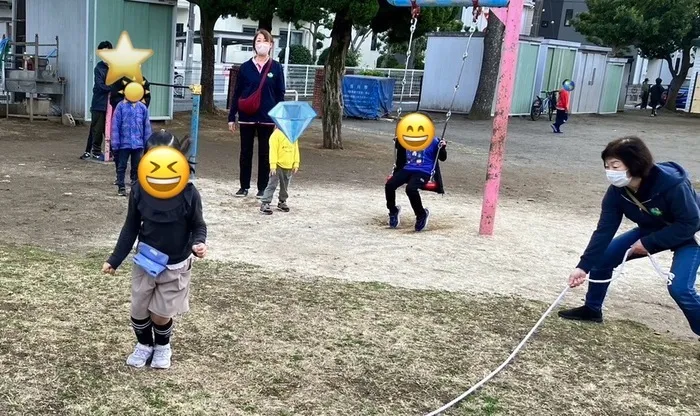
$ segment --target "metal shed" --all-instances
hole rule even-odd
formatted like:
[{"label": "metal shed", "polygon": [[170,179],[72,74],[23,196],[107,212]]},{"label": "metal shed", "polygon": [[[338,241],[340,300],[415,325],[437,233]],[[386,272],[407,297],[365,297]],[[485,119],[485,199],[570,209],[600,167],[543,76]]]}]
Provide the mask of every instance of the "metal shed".
[{"label": "metal shed", "polygon": [[[72,114],[74,118],[90,121],[90,106],[92,97],[93,69],[99,58],[96,54],[97,45],[104,40],[108,40],[116,47],[119,36],[123,29],[127,31],[135,48],[153,49],[154,54],[142,67],[143,74],[151,82],[172,83],[174,75],[173,68],[175,47],[176,15],[177,0],[26,0],[26,34],[33,36],[38,33],[40,39],[53,39],[58,35],[61,43],[61,76],[67,78],[64,112]],[[170,89],[158,86],[151,94],[150,112],[152,120],[171,120],[173,113],[173,95]]]},{"label": "metal shed", "polygon": [[[576,81],[576,87],[571,97],[572,113],[608,113],[617,108],[620,94],[624,72],[624,62],[607,56],[612,49],[583,45],[579,43],[521,36],[520,40],[514,89],[510,115],[529,115],[534,97],[542,91],[558,90],[563,80],[568,78]],[[425,68],[419,109],[442,111],[448,109],[460,69],[462,56],[468,37],[468,33],[429,33],[425,62]],[[471,41],[467,60],[453,108],[454,112],[468,113],[471,109],[478,85],[483,49],[483,36],[477,32]]]}]

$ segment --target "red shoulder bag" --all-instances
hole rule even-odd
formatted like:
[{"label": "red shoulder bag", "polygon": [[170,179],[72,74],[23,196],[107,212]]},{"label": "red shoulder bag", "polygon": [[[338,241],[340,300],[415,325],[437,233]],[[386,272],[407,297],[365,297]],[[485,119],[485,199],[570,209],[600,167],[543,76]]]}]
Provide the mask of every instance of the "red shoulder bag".
[{"label": "red shoulder bag", "polygon": [[259,109],[261,102],[261,94],[262,88],[272,65],[272,59],[270,59],[265,68],[262,74],[262,77],[259,85],[256,91],[248,97],[243,98],[239,98],[238,103],[238,109],[247,115],[251,116],[255,114]]}]

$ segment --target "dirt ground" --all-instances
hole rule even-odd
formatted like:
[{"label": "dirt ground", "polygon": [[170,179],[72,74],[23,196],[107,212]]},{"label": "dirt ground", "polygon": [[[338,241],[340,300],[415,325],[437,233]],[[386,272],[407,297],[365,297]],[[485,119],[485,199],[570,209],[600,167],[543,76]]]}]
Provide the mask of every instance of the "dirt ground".
[{"label": "dirt ground", "polygon": [[[301,139],[302,167],[291,184],[290,213],[261,217],[255,198],[235,199],[232,194],[238,189],[238,138],[227,131],[224,116],[202,119],[197,185],[203,194],[212,258],[246,262],[278,271],[292,270],[304,275],[315,275],[360,281],[378,281],[411,288],[429,288],[519,295],[550,302],[562,289],[566,275],[576,263],[596,223],[600,201],[606,186],[599,155],[606,142],[621,135],[637,134],[646,139],[659,160],[675,160],[695,174],[700,171],[696,131],[699,119],[672,114],[652,118],[638,111],[612,116],[575,116],[564,126],[565,135],[552,135],[545,120],[511,119],[495,236],[478,237],[482,190],[491,128],[490,122],[472,122],[455,115],[446,134],[450,143],[448,161],[442,165],[447,195],[423,193],[424,204],[433,209],[429,232],[417,234],[412,231],[413,216],[401,189],[397,201],[405,206],[401,230],[387,230],[383,183],[392,163],[391,122],[346,120],[344,132],[344,151],[321,150],[320,120],[315,122]],[[100,246],[107,254],[114,243],[125,214],[126,200],[115,195],[113,165],[79,161],[88,128],[71,128],[43,122],[0,120],[0,237],[4,241],[77,251]],[[626,279],[615,284],[606,304],[609,315],[637,320],[658,330],[684,337],[692,336],[683,317],[665,291],[665,283],[655,275],[645,259],[632,264]],[[189,130],[189,116],[180,113],[171,125],[156,124],[182,135]],[[566,298],[575,305],[585,293],[582,288]],[[663,267],[670,268],[670,255],[658,255]],[[435,115],[437,130],[441,131],[440,115]]]},{"label": "dirt ground", "polygon": [[[447,195],[423,194],[424,203],[433,213],[428,231],[417,234],[412,231],[414,216],[401,189],[397,199],[404,207],[400,230],[387,230],[383,184],[392,164],[391,122],[345,120],[343,151],[321,150],[320,122],[316,121],[301,139],[301,169],[292,181],[289,202],[292,212],[261,216],[254,196],[238,200],[232,196],[238,188],[238,139],[226,130],[225,116],[203,117],[196,184],[203,196],[211,259],[261,268],[260,284],[269,278],[320,279],[383,283],[409,289],[440,289],[468,296],[513,296],[547,303],[534,305],[526,318],[503,343],[491,363],[502,360],[560,291],[594,229],[606,184],[599,153],[610,139],[636,133],[646,140],[659,160],[676,160],[696,176],[700,171],[696,137],[700,120],[670,113],[653,119],[637,111],[613,116],[572,116],[563,135],[552,135],[547,122],[514,118],[510,123],[500,201],[494,237],[477,236],[491,127],[490,122],[472,122],[455,115],[447,132],[449,160],[442,165]],[[85,145],[87,126],[72,128],[47,123],[0,119],[0,240],[5,244],[40,247],[74,258],[89,254],[94,268],[111,252],[125,215],[127,199],[116,195],[113,164],[88,163],[78,159]],[[600,343],[602,334],[618,330],[617,323],[629,320],[646,325],[664,336],[662,343],[694,339],[683,316],[667,294],[665,282],[655,275],[649,261],[641,260],[629,266],[627,276],[611,286],[604,313],[613,320],[601,329],[586,329],[589,338],[576,335],[580,343]],[[178,115],[170,125],[154,124],[182,135],[188,131],[188,115]],[[578,305],[586,290],[581,288],[566,295],[565,304]],[[478,314],[473,317],[475,327],[489,332],[497,317],[480,322]],[[662,268],[670,267],[671,255],[658,255]],[[457,390],[453,387],[439,396],[449,400]],[[673,407],[650,406],[665,414]],[[415,410],[439,404],[422,402]],[[436,115],[438,132],[442,130],[440,115]],[[498,311],[513,309],[500,303]],[[695,342],[681,348],[696,349]],[[207,310],[217,305],[197,305]],[[544,377],[533,370],[529,376]],[[587,391],[596,383],[590,378]],[[510,402],[506,409],[519,408]],[[459,380],[459,387],[470,382]]]}]

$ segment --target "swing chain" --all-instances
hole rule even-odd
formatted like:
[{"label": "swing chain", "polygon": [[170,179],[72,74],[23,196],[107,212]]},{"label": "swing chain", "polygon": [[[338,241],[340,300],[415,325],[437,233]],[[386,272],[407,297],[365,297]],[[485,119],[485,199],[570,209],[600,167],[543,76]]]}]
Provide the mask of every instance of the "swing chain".
[{"label": "swing chain", "polygon": [[469,36],[465,50],[462,59],[462,64],[458,78],[454,88],[453,95],[450,105],[446,114],[446,118],[441,137],[444,139],[448,123],[451,117],[456,95],[459,89],[461,78],[467,58],[469,54],[469,47],[473,36],[477,29],[477,22],[482,12],[482,7],[478,6],[478,0],[473,0],[473,12],[472,10],[473,20],[469,30]]},{"label": "swing chain", "polygon": [[407,82],[407,77],[408,65],[410,60],[411,54],[411,49],[413,41],[413,37],[417,26],[418,18],[420,11],[420,7],[417,5],[416,0],[411,0],[411,17],[410,35],[406,54],[406,58],[404,72],[403,77],[401,83],[401,92],[400,97],[399,106],[397,110],[397,122],[401,119],[402,111],[403,100],[405,91],[405,87]]}]

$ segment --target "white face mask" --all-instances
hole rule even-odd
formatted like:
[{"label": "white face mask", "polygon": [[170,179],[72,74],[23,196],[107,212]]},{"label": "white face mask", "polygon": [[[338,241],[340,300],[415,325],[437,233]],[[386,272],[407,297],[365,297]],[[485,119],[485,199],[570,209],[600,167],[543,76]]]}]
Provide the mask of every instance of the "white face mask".
[{"label": "white face mask", "polygon": [[629,185],[632,179],[627,175],[627,171],[606,170],[606,175],[608,180],[613,186],[620,187],[624,187]]},{"label": "white face mask", "polygon": [[260,55],[267,55],[270,50],[270,44],[265,42],[260,43],[256,44],[256,50],[259,56]]}]

